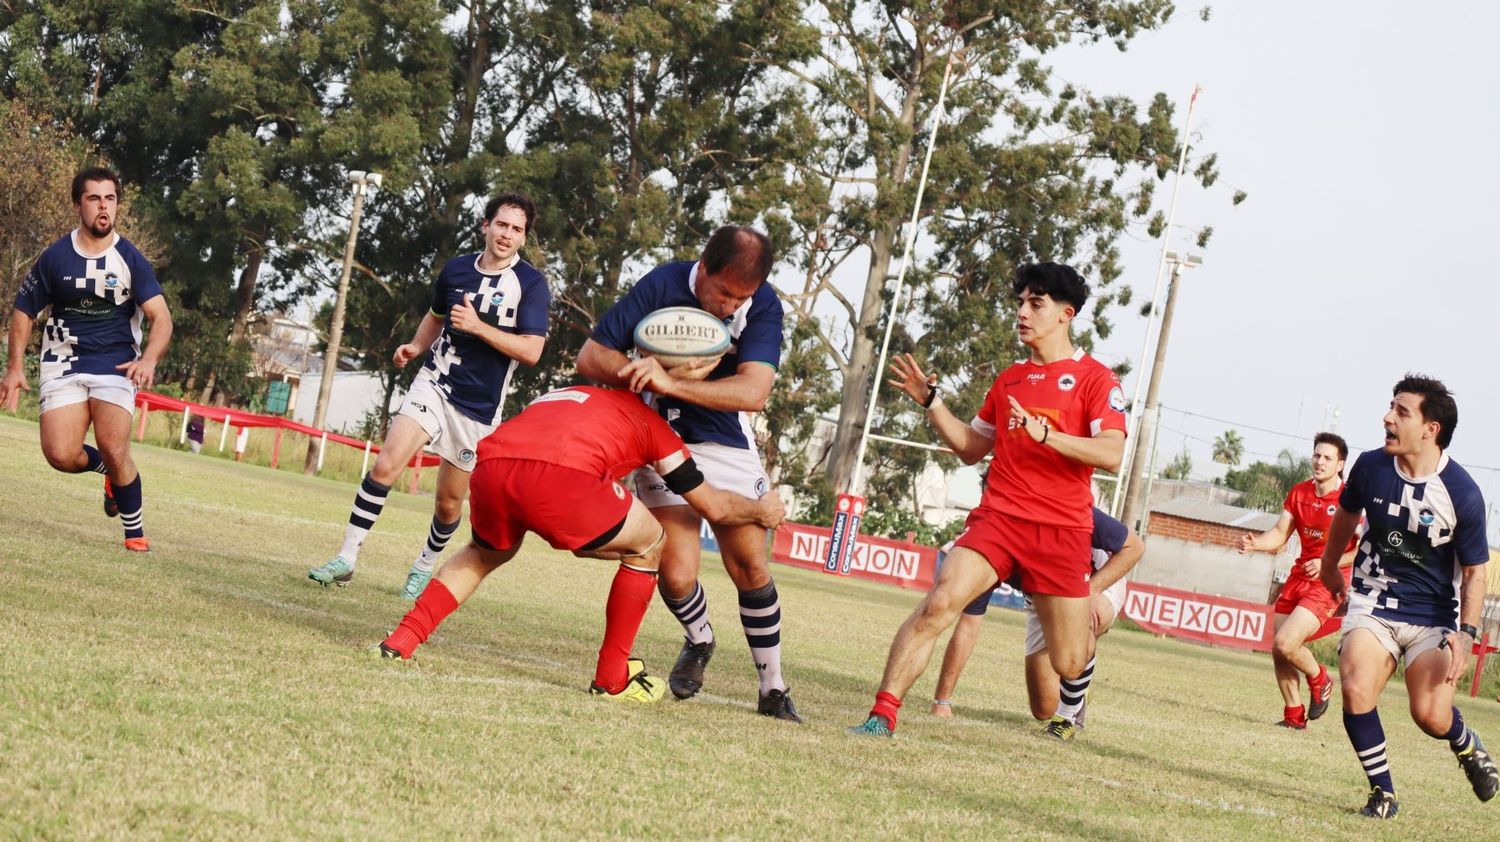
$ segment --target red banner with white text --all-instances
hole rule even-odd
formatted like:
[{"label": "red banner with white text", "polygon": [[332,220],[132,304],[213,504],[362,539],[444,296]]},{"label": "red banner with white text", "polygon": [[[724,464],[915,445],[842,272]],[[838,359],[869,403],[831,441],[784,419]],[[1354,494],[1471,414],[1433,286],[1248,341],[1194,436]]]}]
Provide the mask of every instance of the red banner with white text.
[{"label": "red banner with white text", "polygon": [[1264,652],[1270,652],[1275,635],[1271,606],[1129,581],[1123,612],[1125,616],[1148,631],[1196,641]]},{"label": "red banner with white text", "polygon": [[[935,578],[937,549],[921,545],[869,536],[859,536],[855,545],[848,575],[905,587],[926,590],[930,588]],[[772,559],[778,562],[809,569],[823,570],[832,531],[828,528],[787,522],[775,532],[772,548]]]}]

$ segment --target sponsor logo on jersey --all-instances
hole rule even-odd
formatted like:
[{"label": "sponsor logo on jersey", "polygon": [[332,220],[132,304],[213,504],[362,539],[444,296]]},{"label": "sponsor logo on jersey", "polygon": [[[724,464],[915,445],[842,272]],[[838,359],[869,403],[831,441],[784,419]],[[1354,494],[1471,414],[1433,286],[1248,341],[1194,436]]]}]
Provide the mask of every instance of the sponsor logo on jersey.
[{"label": "sponsor logo on jersey", "polygon": [[1027,379],[1029,383],[1034,384],[1038,383],[1046,379],[1046,374],[1043,372],[1035,372],[1027,375]]},{"label": "sponsor logo on jersey", "polygon": [[663,492],[667,491],[667,485],[663,482],[657,482],[649,485],[648,490],[655,492]]},{"label": "sponsor logo on jersey", "polygon": [[1068,391],[1073,389],[1077,385],[1076,377],[1072,374],[1065,374],[1058,378],[1058,389],[1062,391]]},{"label": "sponsor logo on jersey", "polygon": [[1123,412],[1125,408],[1126,404],[1122,389],[1118,386],[1114,386],[1111,390],[1108,396],[1108,404],[1115,412]]},{"label": "sponsor logo on jersey", "polygon": [[1399,530],[1390,532],[1387,538],[1387,543],[1393,547],[1400,547],[1404,541],[1404,537],[1401,532]]},{"label": "sponsor logo on jersey", "polygon": [[1421,524],[1425,526],[1431,526],[1435,520],[1435,513],[1430,509],[1424,508],[1419,512],[1418,519]]},{"label": "sponsor logo on jersey", "polygon": [[472,461],[475,457],[475,453],[473,450],[465,448],[459,454],[459,458],[460,462],[466,464]]}]

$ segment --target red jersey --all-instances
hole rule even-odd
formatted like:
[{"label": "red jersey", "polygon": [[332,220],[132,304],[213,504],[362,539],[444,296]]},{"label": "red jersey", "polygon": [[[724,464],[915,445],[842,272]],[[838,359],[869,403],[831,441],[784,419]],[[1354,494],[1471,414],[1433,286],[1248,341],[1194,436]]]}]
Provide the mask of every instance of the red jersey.
[{"label": "red jersey", "polygon": [[1050,526],[1087,531],[1093,531],[1091,479],[1093,468],[1065,457],[1052,448],[1033,441],[1018,422],[1012,419],[1008,397],[1014,396],[1028,414],[1046,418],[1052,430],[1075,436],[1093,437],[1105,430],[1126,431],[1125,400],[1118,380],[1109,369],[1079,349],[1069,358],[1044,365],[1027,360],[1013,364],[996,379],[971,426],[995,440],[994,456],[980,505],[1010,516]]},{"label": "red jersey", "polygon": [[[1326,495],[1318,496],[1314,479],[1295,484],[1289,492],[1284,504],[1284,510],[1292,517],[1292,523],[1301,544],[1301,551],[1290,575],[1291,579],[1308,578],[1302,569],[1302,563],[1314,558],[1322,558],[1326,545],[1326,535],[1337,508],[1342,482]],[[1358,534],[1352,536],[1344,552],[1352,550],[1358,545]]]},{"label": "red jersey", "polygon": [[522,459],[562,466],[618,481],[637,468],[649,464],[664,475],[691,456],[684,443],[664,419],[642,402],[640,396],[628,391],[587,386],[576,386],[545,393],[479,443],[477,462],[500,458]]}]

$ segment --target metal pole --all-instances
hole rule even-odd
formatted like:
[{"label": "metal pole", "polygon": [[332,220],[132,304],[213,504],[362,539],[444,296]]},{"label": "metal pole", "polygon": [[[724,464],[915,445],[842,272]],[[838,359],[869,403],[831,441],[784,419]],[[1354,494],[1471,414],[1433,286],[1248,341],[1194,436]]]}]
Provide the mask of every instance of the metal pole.
[{"label": "metal pole", "polygon": [[[337,290],[317,402],[312,426],[321,430],[324,426],[342,339],[346,300],[365,192],[364,174],[360,172],[354,181],[353,204],[349,234],[346,243],[341,274]],[[322,450],[311,442],[304,467],[304,473],[310,475],[321,468]]]},{"label": "metal pole", "polygon": [[1149,503],[1154,485],[1158,453],[1161,405],[1157,404],[1153,415],[1149,466],[1145,477],[1144,510],[1141,516],[1141,524],[1138,532],[1143,537],[1148,534],[1150,515]]},{"label": "metal pole", "polygon": [[848,494],[857,496],[861,493],[863,478],[863,464],[888,357],[888,348],[894,325],[901,311],[901,297],[918,230],[921,206],[937,136],[944,114],[945,100],[957,52],[950,52],[941,83],[932,126],[918,184],[901,264],[896,280],[891,313],[888,319],[874,375],[874,380],[853,468]]},{"label": "metal pole", "polygon": [[[1160,333],[1146,397],[1147,413],[1142,414],[1142,423],[1148,413],[1159,413],[1158,395],[1168,343],[1170,330],[1183,267],[1182,263],[1175,263],[1170,275],[1166,302],[1162,316]],[[1146,457],[1152,435],[1148,435],[1145,429],[1138,428],[1135,432],[1134,453],[1129,473],[1124,474],[1129,483],[1121,521],[1135,529],[1143,500],[1142,485],[1139,469]]]},{"label": "metal pole", "polygon": [[[1152,337],[1152,327],[1155,320],[1156,307],[1161,295],[1170,237],[1180,185],[1183,179],[1191,121],[1201,86],[1196,83],[1184,119],[1180,154],[1167,214],[1159,248],[1159,261],[1148,320],[1139,359],[1144,365]],[[1139,427],[1144,418],[1145,408],[1140,402],[1142,381],[1147,377],[1147,370],[1137,371],[1131,406],[1132,422],[1130,426],[1131,435],[1140,436]],[[1110,508],[1112,514],[1119,516],[1122,500],[1121,492],[1127,482],[1117,482]],[[1134,457],[1128,449],[1119,473],[1122,478],[1129,476],[1134,466]]]}]

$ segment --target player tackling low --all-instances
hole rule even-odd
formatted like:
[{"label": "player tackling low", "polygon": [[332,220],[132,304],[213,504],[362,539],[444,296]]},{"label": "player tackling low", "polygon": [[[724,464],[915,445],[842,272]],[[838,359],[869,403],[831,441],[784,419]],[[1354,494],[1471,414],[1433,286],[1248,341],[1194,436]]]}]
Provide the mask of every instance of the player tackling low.
[{"label": "player tackling low", "polygon": [[1017,298],[1017,335],[1030,350],[1030,358],[1011,365],[997,377],[974,420],[966,425],[942,405],[936,387],[910,354],[892,361],[893,384],[924,407],[939,437],[968,465],[994,450],[980,505],[971,512],[931,591],[898,631],[892,643],[875,705],[855,733],[891,737],[903,696],[927,666],[936,638],[976,596],[1019,571],[1021,588],[1032,597],[1052,668],[1063,680],[1078,680],[1091,666],[1094,645],[1090,596],[1093,469],[1117,470],[1125,443],[1124,397],[1114,373],[1073,345],[1068,328],[1088,298],[1088,286],[1072,268],[1052,262],[1019,266],[1011,289]]},{"label": "player tackling low", "polygon": [[[95,167],[80,171],[72,182],[72,197],[80,226],[45,249],[20,286],[10,324],[8,369],[0,383],[0,405],[14,413],[21,391],[30,390],[24,372],[25,353],[38,314],[50,307],[40,353],[40,437],[43,454],[52,468],[66,473],[105,473],[104,508],[107,515],[121,517],[125,549],[145,553],[151,548],[144,533],[142,480],[128,448],[137,387],[149,388],[172,333],[172,319],[152,266],[131,243],[115,231],[120,199],[120,178],[107,168]],[[150,336],[142,350],[142,318],[149,320]],[[84,442],[91,425],[97,448]]]},{"label": "player tackling low", "polygon": [[518,365],[534,365],[542,353],[548,326],[550,293],[543,275],[518,255],[534,222],[535,206],[527,196],[503,192],[488,201],[480,227],[485,249],[448,260],[435,280],[431,304],[411,341],[397,348],[393,360],[399,368],[426,353],[426,359],[392,422],[376,461],[357,491],[339,551],[331,560],[308,571],[308,577],[322,585],[347,585],[353,578],[360,548],[383,510],[389,491],[409,462],[429,444],[441,456],[429,536],[407,576],[401,597],[414,600],[431,577],[434,563],[458,527],[479,441],[497,427],[512,377]]},{"label": "player tackling low", "polygon": [[[1349,447],[1337,434],[1325,432],[1315,435],[1311,463],[1314,477],[1291,487],[1278,522],[1264,533],[1243,535],[1238,544],[1238,552],[1278,552],[1295,530],[1301,549],[1274,606],[1275,635],[1272,656],[1276,679],[1285,707],[1279,726],[1300,730],[1324,714],[1331,698],[1333,682],[1324,666],[1318,663],[1306,644],[1335,613],[1342,602],[1320,583],[1319,575],[1327,532],[1337,507]],[[1338,563],[1347,583],[1358,540],[1356,536],[1349,541]],[[1310,706],[1304,707],[1300,697],[1300,680],[1304,675],[1308,681]]]},{"label": "player tackling low", "polygon": [[1353,466],[1328,533],[1319,577],[1331,593],[1343,595],[1346,585],[1337,565],[1342,548],[1354,533],[1362,511],[1367,524],[1347,593],[1349,607],[1342,629],[1339,666],[1345,729],[1372,788],[1361,815],[1377,818],[1394,818],[1398,810],[1377,704],[1384,687],[1403,658],[1412,719],[1427,735],[1447,741],[1479,800],[1488,802],[1500,788],[1500,776],[1476,733],[1465,724],[1453,701],[1458,678],[1464,673],[1483,608],[1488,555],[1484,505],[1479,489],[1467,472],[1446,454],[1459,417],[1453,396],[1440,381],[1410,373],[1397,384],[1384,420],[1384,448],[1362,454]]},{"label": "player tackling low", "polygon": [[708,486],[694,458],[668,424],[630,392],[592,387],[574,387],[546,393],[480,443],[472,481],[471,520],[474,540],[442,566],[396,629],[377,649],[387,658],[409,658],[446,616],[468,598],[487,575],[515,556],[527,531],[536,532],[553,546],[579,555],[620,560],[606,604],[606,628],[590,693],[639,703],[659,701],[666,691],[664,680],[647,674],[643,663],[629,654],[654,590],[665,531],[643,504],[618,482],[638,466],[651,465],[668,488],[716,525],[753,524],[775,529],[785,512],[774,492],[757,501]]},{"label": "player tackling low", "polygon": [[[669,263],[648,272],[600,320],[578,355],[578,373],[599,383],[650,393],[655,407],[690,446],[708,484],[752,499],[767,493],[769,485],[747,414],[764,408],[780,363],[783,311],[774,289],[767,281],[775,258],[766,235],[746,227],[725,226],[712,233],[699,260]],[[717,642],[709,619],[706,593],[699,582],[700,516],[658,476],[647,470],[637,476],[637,493],[667,531],[659,588],[664,602],[683,627],[685,640],[668,681],[675,698],[688,699],[698,692]],[[772,718],[800,722],[781,669],[781,602],[770,571],[765,530],[757,524],[732,525],[712,525],[726,571],[737,589],[740,619],[759,679],[758,713]],[[664,370],[656,358],[627,359],[636,325],[650,312],[675,306],[698,307],[724,320],[733,344],[706,375],[696,370],[685,376]]]}]

